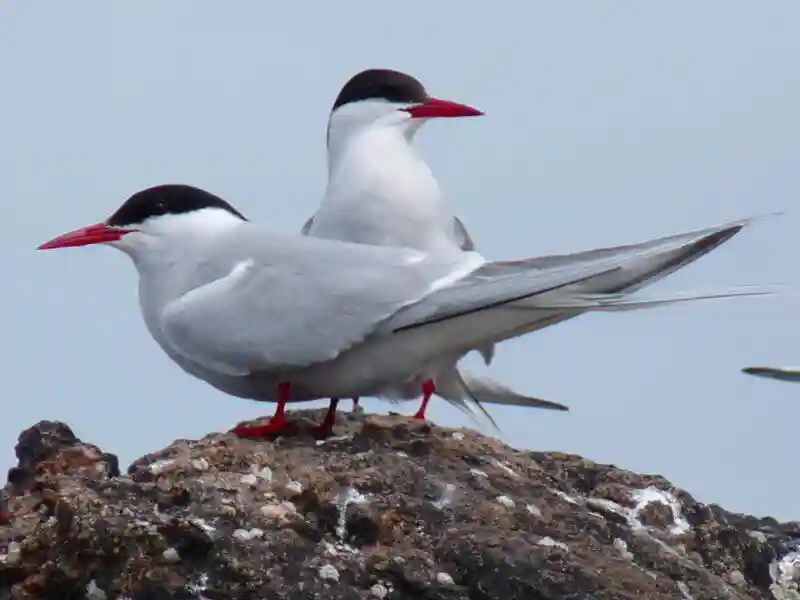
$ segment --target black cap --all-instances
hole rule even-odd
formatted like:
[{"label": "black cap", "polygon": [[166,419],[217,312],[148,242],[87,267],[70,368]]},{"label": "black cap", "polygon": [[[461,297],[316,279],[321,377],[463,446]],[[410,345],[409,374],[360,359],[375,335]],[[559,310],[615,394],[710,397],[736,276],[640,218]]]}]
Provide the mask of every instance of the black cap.
[{"label": "black cap", "polygon": [[106,222],[110,226],[122,227],[139,224],[151,217],[169,214],[182,214],[206,208],[217,208],[222,209],[246,221],[246,218],[228,203],[219,197],[207,191],[189,185],[179,184],[164,184],[145,189],[136,193],[129,198]]},{"label": "black cap", "polygon": [[409,104],[422,103],[428,100],[429,96],[421,82],[411,76],[401,72],[388,69],[368,69],[355,75],[343,86],[332,107],[332,111],[346,104],[369,99],[385,100],[389,102]]}]

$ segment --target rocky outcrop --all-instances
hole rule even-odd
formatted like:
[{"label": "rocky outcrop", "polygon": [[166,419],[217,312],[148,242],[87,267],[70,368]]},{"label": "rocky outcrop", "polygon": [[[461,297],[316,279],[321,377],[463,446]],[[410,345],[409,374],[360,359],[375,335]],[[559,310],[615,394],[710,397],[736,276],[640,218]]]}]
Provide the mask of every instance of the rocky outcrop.
[{"label": "rocky outcrop", "polygon": [[0,599],[249,599],[524,600],[553,599],[800,599],[800,525],[734,514],[697,501],[659,476],[642,475],[559,452],[521,452],[467,429],[447,429],[397,416],[342,414],[336,437],[318,441],[309,433],[322,414],[317,411],[294,411],[292,432],[274,440],[252,441],[226,434],[211,434],[199,440],[177,440],[168,447],[138,459],[121,475],[115,456],[81,440],[62,422],[40,422],[22,433],[16,448],[18,466],[10,470],[0,503]]}]

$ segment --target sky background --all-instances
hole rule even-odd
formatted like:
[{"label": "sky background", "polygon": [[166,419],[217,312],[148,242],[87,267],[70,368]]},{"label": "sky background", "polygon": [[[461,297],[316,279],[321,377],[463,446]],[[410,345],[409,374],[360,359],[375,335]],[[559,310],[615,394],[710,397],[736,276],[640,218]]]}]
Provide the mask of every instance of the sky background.
[{"label": "sky background", "polygon": [[[82,438],[119,455],[124,464],[177,438],[196,438],[274,409],[224,395],[177,369],[150,338],[139,315],[135,270],[125,255],[100,247],[39,253],[35,246],[67,230],[103,219],[140,188],[167,182],[191,183],[222,195],[253,220],[297,231],[320,201],[326,181],[325,130],[330,105],[347,78],[365,67],[392,67],[419,77],[433,94],[482,108],[485,118],[430,122],[417,137],[418,144],[483,254],[492,259],[509,259],[628,243],[773,211],[786,213],[761,223],[651,290],[775,283],[798,285],[800,157],[799,2],[790,0],[755,3],[743,0],[561,3],[536,1],[465,6],[425,1],[298,3],[188,1],[119,3],[86,0],[80,3],[5,3],[0,13],[0,196],[6,209],[0,245],[6,284],[2,297],[0,469],[14,465],[13,447],[21,430],[41,419],[66,420]],[[588,315],[500,346],[491,373],[522,391],[569,404],[571,413],[489,407],[512,447],[567,451],[637,471],[662,474],[700,499],[735,510],[796,520],[800,481],[796,476],[800,386],[741,375],[745,364],[800,364],[798,297],[707,302],[633,313]],[[470,423],[440,399],[431,404],[431,420],[451,427]],[[391,404],[368,400],[366,409],[386,412]]]}]

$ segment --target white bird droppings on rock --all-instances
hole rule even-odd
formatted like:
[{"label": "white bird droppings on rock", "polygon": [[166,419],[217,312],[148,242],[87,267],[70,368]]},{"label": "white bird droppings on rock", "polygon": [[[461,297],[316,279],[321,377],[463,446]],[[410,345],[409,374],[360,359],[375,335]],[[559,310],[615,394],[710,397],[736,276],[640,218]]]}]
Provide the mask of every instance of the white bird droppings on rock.
[{"label": "white bird droppings on rock", "polygon": [[255,474],[249,473],[251,474],[246,474],[242,476],[240,480],[242,484],[247,486],[254,487],[258,484],[258,479]]},{"label": "white bird droppings on rock", "polygon": [[536,505],[532,504],[527,504],[525,508],[530,513],[537,517],[541,517],[542,516],[542,512],[541,511]]},{"label": "white bird droppings on rock", "polygon": [[613,543],[614,548],[619,552],[621,556],[627,560],[633,560],[634,556],[628,549],[627,542],[619,538],[614,538]]},{"label": "white bird droppings on rock", "polygon": [[497,459],[492,459],[492,463],[496,466],[504,471],[513,478],[518,478],[519,474],[513,469],[508,465],[501,461]]},{"label": "white bird droppings on rock", "polygon": [[733,585],[740,586],[745,586],[746,582],[745,578],[741,571],[737,570],[732,570],[728,576],[730,581]]},{"label": "white bird droppings on rock", "polygon": [[387,595],[388,591],[384,585],[378,584],[374,584],[370,589],[370,593],[377,598],[382,599]]},{"label": "white bird droppings on rock", "polygon": [[767,542],[767,538],[765,534],[760,531],[754,530],[749,530],[748,535],[759,542],[759,543],[764,544]]},{"label": "white bird droppings on rock", "polygon": [[554,540],[548,536],[546,536],[537,541],[537,544],[542,546],[549,547],[556,547],[560,548],[564,550],[568,550],[569,549],[567,545],[563,543]]},{"label": "white bird droppings on rock", "polygon": [[332,581],[339,582],[339,571],[333,566],[328,564],[319,568],[318,573],[321,579]]},{"label": "white bird droppings on rock", "polygon": [[800,551],[787,554],[780,559],[771,563],[769,567],[769,572],[773,582],[769,588],[776,600],[797,600],[800,596]]},{"label": "white bird droppings on rock", "polygon": [[98,587],[95,580],[92,578],[86,586],[85,591],[85,595],[88,600],[106,600],[106,595],[105,591]]},{"label": "white bird droppings on rock", "polygon": [[257,538],[263,537],[264,533],[262,529],[254,528],[249,530],[241,529],[236,529],[232,534],[233,537],[240,541],[248,541]]},{"label": "white bird droppings on rock", "polygon": [[272,482],[272,470],[268,467],[264,467],[260,469],[253,468],[253,474],[257,477],[267,482]]},{"label": "white bird droppings on rock", "polygon": [[488,476],[485,472],[475,468],[471,468],[469,472],[474,476],[477,477],[481,477],[488,478]]},{"label": "white bird droppings on rock", "polygon": [[339,517],[336,529],[337,536],[340,540],[344,541],[347,536],[347,511],[350,504],[362,504],[367,502],[367,497],[354,488],[350,487],[343,492],[339,494],[339,501],[337,502],[339,513]]},{"label": "white bird droppings on rock", "polygon": [[210,466],[208,462],[205,458],[201,457],[202,458],[195,459],[191,461],[191,466],[196,470],[200,471],[204,471],[208,470]]},{"label": "white bird droppings on rock", "polygon": [[249,531],[242,529],[236,529],[231,535],[238,540],[242,541],[246,541],[250,539]]},{"label": "white bird droppings on rock", "polygon": [[318,440],[315,443],[316,446],[320,446],[326,444],[345,441],[352,439],[352,435],[343,435],[341,436],[335,436],[324,439]]},{"label": "white bird droppings on rock", "polygon": [[170,547],[164,550],[162,554],[164,560],[168,562],[173,563],[180,562],[181,558],[178,552],[175,548]]},{"label": "white bird droppings on rock", "polygon": [[285,489],[286,493],[291,497],[298,496],[303,493],[303,485],[296,481],[291,481],[285,485]]},{"label": "white bird droppings on rock", "polygon": [[205,533],[209,537],[215,533],[216,529],[204,520],[200,518],[190,518],[190,523]]},{"label": "white bird droppings on rock", "polygon": [[689,588],[684,582],[680,581],[676,584],[682,596],[683,600],[694,600],[690,593]]},{"label": "white bird droppings on rock", "polygon": [[19,542],[15,541],[11,541],[8,545],[5,555],[0,555],[0,562],[4,563],[8,565],[15,565],[19,563],[21,558],[21,546]]},{"label": "white bird droppings on rock", "polygon": [[436,576],[437,582],[443,585],[453,585],[454,581],[452,577],[447,573],[445,572],[439,572]]},{"label": "white bird droppings on rock", "polygon": [[452,502],[456,490],[456,486],[451,483],[447,483],[444,487],[442,494],[439,499],[433,502],[434,506],[438,508],[442,508],[448,505]]},{"label": "white bird droppings on rock", "polygon": [[670,527],[670,534],[679,535],[688,532],[691,528],[688,522],[682,515],[680,501],[670,492],[652,486],[647,488],[639,490],[635,490],[632,494],[632,499],[636,502],[636,506],[632,510],[629,518],[632,528],[640,529],[645,527],[639,520],[639,514],[643,510],[652,502],[658,502],[666,506],[672,511],[673,523]]},{"label": "white bird droppings on rock", "polygon": [[463,433],[459,432],[453,432],[451,436],[454,440],[460,441],[464,439],[465,437]]},{"label": "white bird droppings on rock", "polygon": [[191,594],[198,596],[198,600],[202,600],[208,598],[201,593],[206,591],[208,585],[209,577],[207,573],[201,573],[198,578],[197,583],[190,583],[186,584],[184,589]]},{"label": "white bird droppings on rock", "polygon": [[501,495],[496,498],[496,501],[502,505],[508,508],[512,508],[515,506],[515,502],[512,499],[505,495]]},{"label": "white bird droppings on rock", "polygon": [[579,504],[577,500],[573,497],[560,490],[553,490],[556,495],[567,502],[571,504],[575,505]]},{"label": "white bird droppings on rock", "polygon": [[177,461],[174,459],[163,459],[154,462],[149,466],[149,470],[154,474],[158,474],[163,472],[173,465]]},{"label": "white bird droppings on rock", "polygon": [[288,511],[284,506],[277,504],[269,504],[261,507],[260,511],[266,518],[274,520],[278,520],[286,515]]}]

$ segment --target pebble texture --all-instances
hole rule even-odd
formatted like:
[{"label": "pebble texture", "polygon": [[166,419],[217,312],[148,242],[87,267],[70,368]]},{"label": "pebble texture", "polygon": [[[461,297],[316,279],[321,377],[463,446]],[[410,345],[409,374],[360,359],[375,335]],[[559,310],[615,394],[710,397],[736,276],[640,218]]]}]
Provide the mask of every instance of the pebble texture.
[{"label": "pebble texture", "polygon": [[318,441],[310,433],[321,411],[291,411],[292,431],[278,439],[252,441],[217,432],[198,440],[181,440],[141,458],[121,474],[116,457],[76,437],[66,423],[42,421],[21,433],[16,449],[18,466],[11,469],[0,499],[0,600],[66,599],[191,600],[369,600],[613,600],[800,599],[800,525],[730,513],[717,506],[702,504],[658,475],[642,475],[558,452],[519,452],[493,439],[465,429],[445,429],[404,417],[343,413],[335,437]]}]

